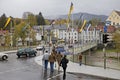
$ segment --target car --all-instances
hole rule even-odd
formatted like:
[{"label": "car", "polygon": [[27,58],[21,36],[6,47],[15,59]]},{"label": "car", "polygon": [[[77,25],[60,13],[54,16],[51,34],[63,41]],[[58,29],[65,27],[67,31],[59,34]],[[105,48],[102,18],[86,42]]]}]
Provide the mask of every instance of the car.
[{"label": "car", "polygon": [[31,48],[23,48],[18,50],[16,55],[17,55],[19,59],[21,56],[27,56],[25,57],[32,56],[36,56],[37,51]]},{"label": "car", "polygon": [[8,54],[7,54],[0,52],[0,59],[5,60],[9,59],[8,58]]},{"label": "car", "polygon": [[36,47],[37,52],[38,51],[43,50],[44,47],[39,45],[39,46]]}]

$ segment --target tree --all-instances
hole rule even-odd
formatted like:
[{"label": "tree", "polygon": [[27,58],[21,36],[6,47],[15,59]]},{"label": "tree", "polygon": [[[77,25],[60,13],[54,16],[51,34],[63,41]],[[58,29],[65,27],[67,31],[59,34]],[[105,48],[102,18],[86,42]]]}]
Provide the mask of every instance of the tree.
[{"label": "tree", "polygon": [[95,18],[94,18],[88,22],[90,23],[90,24],[95,27],[97,24],[98,26],[98,23],[102,20]]},{"label": "tree", "polygon": [[35,15],[31,14],[29,14],[27,20],[27,22],[31,27],[37,24],[36,17]]},{"label": "tree", "polygon": [[1,28],[2,30],[5,25],[7,18],[5,14],[3,14],[0,18],[0,30]]},{"label": "tree", "polygon": [[11,37],[9,33],[10,32],[6,32],[5,37],[5,46],[10,46],[11,44]]},{"label": "tree", "polygon": [[18,18],[14,18],[14,25],[16,25],[20,24],[22,20]]},{"label": "tree", "polygon": [[67,22],[67,20],[63,19],[59,19],[55,21],[55,24],[66,24]]},{"label": "tree", "polygon": [[115,44],[117,55],[119,61],[120,59],[119,55],[118,57],[118,52],[120,52],[120,36],[119,38],[120,32],[120,28],[114,33],[113,38],[113,40]]},{"label": "tree", "polygon": [[45,18],[45,23],[46,25],[50,25],[50,21],[46,19]]},{"label": "tree", "polygon": [[41,12],[40,11],[39,15],[36,16],[37,21],[37,25],[45,25],[45,21],[44,17],[43,17]]},{"label": "tree", "polygon": [[15,39],[18,40],[20,38],[22,42],[23,47],[24,45],[25,40],[27,37],[27,33],[26,28],[24,31],[25,24],[26,26],[25,22],[21,22],[20,24],[16,25],[15,29],[14,34],[13,34]]},{"label": "tree", "polygon": [[30,37],[28,38],[31,38],[34,45],[35,43],[36,45],[36,33],[31,27],[30,32]]},{"label": "tree", "polygon": [[115,41],[116,50],[119,51],[120,51],[120,36],[119,38],[120,33],[120,29],[119,29],[114,33],[113,38],[114,43]]}]

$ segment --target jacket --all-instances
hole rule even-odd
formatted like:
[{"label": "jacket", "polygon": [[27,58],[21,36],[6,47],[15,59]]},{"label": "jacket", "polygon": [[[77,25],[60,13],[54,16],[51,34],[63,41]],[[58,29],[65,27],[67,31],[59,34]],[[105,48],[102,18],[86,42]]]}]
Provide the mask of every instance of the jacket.
[{"label": "jacket", "polygon": [[46,52],[43,56],[42,60],[49,60],[49,56],[51,56],[47,53]]},{"label": "jacket", "polygon": [[51,55],[49,57],[49,62],[55,62],[56,60],[56,58],[54,54],[52,52]]},{"label": "jacket", "polygon": [[60,67],[62,65],[63,68],[66,68],[67,67],[67,63],[70,61],[68,59],[64,57],[61,61],[60,63]]}]

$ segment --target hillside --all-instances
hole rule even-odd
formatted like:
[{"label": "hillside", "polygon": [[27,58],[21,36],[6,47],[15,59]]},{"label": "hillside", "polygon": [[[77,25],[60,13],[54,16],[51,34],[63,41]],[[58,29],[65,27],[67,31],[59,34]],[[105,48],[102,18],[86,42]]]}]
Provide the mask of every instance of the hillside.
[{"label": "hillside", "polygon": [[[74,13],[76,14],[72,14],[73,18],[73,20],[78,20],[83,19],[81,20],[85,19],[89,21],[90,20],[94,18],[99,19],[104,22],[107,18],[109,16],[103,15],[99,15],[86,13]],[[67,19],[69,17],[66,15],[59,15],[57,16],[50,16],[44,17],[47,19]],[[71,16],[71,18],[72,18],[72,17]]]}]

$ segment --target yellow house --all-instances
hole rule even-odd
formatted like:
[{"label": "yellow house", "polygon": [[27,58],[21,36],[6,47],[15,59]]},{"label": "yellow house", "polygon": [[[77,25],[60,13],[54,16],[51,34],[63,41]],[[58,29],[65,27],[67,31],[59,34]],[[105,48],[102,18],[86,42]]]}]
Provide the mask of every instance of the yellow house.
[{"label": "yellow house", "polygon": [[109,16],[106,21],[109,21],[111,25],[116,26],[120,26],[120,11],[113,10]]}]

